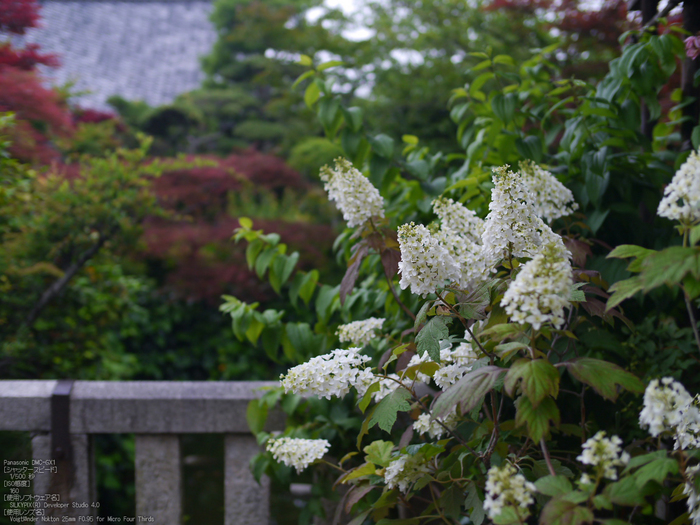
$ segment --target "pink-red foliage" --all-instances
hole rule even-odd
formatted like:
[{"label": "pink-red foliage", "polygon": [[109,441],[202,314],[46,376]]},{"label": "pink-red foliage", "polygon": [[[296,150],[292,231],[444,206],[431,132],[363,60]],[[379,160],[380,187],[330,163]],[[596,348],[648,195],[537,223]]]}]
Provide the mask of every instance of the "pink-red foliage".
[{"label": "pink-red foliage", "polygon": [[51,136],[67,136],[73,129],[71,115],[64,102],[56,91],[43,87],[35,73],[10,67],[0,68],[0,112],[11,112],[15,114],[16,124],[8,131],[12,141],[11,154],[22,161],[43,164],[47,164],[59,159],[59,155],[51,143]]},{"label": "pink-red foliage", "polygon": [[98,123],[110,120],[118,120],[118,117],[114,113],[92,109],[87,109],[78,107],[73,110],[73,119],[74,123]]},{"label": "pink-red foliage", "polygon": [[39,64],[51,67],[59,67],[60,63],[57,55],[40,53],[38,44],[27,44],[24,49],[15,49],[8,43],[0,44],[0,69],[8,66],[27,71],[33,71]]},{"label": "pink-red foliage", "polygon": [[286,164],[281,158],[251,149],[229,156],[224,160],[223,165],[245,176],[253,182],[269,189],[291,188],[300,189],[307,187],[307,183],[297,172]]},{"label": "pink-red foliage", "polygon": [[11,32],[17,34],[24,34],[27,28],[33,27],[37,27],[39,16],[38,12],[40,7],[38,0],[0,0],[0,31],[5,32]]}]

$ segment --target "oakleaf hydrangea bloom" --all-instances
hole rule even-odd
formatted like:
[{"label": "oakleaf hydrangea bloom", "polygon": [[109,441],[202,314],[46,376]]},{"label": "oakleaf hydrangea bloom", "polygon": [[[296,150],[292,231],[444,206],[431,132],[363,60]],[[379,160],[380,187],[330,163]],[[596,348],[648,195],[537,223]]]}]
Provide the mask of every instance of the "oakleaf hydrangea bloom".
[{"label": "oakleaf hydrangea bloom", "polygon": [[659,216],[674,220],[678,220],[685,223],[689,223],[700,220],[700,155],[696,151],[691,153],[687,160],[676,173],[671,182],[664,190],[664,196],[659,205],[657,212]]},{"label": "oakleaf hydrangea bloom", "polygon": [[376,337],[375,331],[381,329],[385,319],[372,317],[365,320],[353,322],[339,326],[337,332],[340,342],[351,342],[352,345],[359,347],[366,345]]},{"label": "oakleaf hydrangea bloom", "polygon": [[[478,359],[478,355],[469,342],[458,344],[454,349],[441,350],[441,363],[443,366],[433,374],[433,380],[443,391],[460,379],[463,375],[472,370],[473,363]],[[465,332],[465,339],[470,340],[469,332]]]},{"label": "oakleaf hydrangea bloom", "polygon": [[411,485],[425,475],[430,472],[424,458],[419,455],[412,456],[410,455],[402,455],[390,463],[386,468],[384,472],[384,477],[388,488],[391,489],[398,487],[401,492],[407,493]]},{"label": "oakleaf hydrangea bloom", "polygon": [[490,468],[487,474],[486,491],[486,497],[484,503],[484,509],[492,520],[501,513],[504,507],[512,507],[523,522],[529,515],[528,506],[534,503],[533,493],[536,489],[535,485],[527,480],[523,475],[518,473],[515,467],[508,463],[504,463],[501,467],[494,466]]},{"label": "oakleaf hydrangea bloom", "polygon": [[351,164],[347,159],[339,158],[335,160],[335,169],[330,169],[327,165],[321,168],[320,177],[324,183],[324,188],[328,192],[330,200],[336,201],[337,208],[342,212],[344,220],[352,227],[363,225],[372,217],[384,217],[384,202],[379,192],[364,175]]},{"label": "oakleaf hydrangea bloom", "polygon": [[424,225],[417,225],[412,222],[401,226],[398,230],[398,238],[401,254],[401,261],[399,262],[400,284],[401,289],[410,288],[412,293],[425,297],[429,294],[435,292],[436,288],[444,286],[446,281],[460,281],[460,267],[445,247],[441,246]]},{"label": "oakleaf hydrangea bloom", "polygon": [[269,440],[266,447],[268,451],[272,453],[275,460],[296,469],[298,474],[315,461],[322,458],[329,449],[331,444],[325,439],[305,439],[282,437],[282,438]]},{"label": "oakleaf hydrangea bloom", "polygon": [[692,402],[692,398],[682,384],[669,377],[660,380],[655,379],[650,382],[645,391],[643,407],[639,417],[640,426],[648,429],[651,436],[655,437],[666,431],[675,430],[678,425],[682,423],[684,410]]},{"label": "oakleaf hydrangea bloom", "polygon": [[[607,439],[605,431],[600,431],[585,442],[582,447],[583,453],[576,458],[583,464],[594,466],[597,473],[604,478],[612,480],[617,480],[617,472],[616,467],[621,467],[626,465],[629,461],[630,457],[627,452],[622,452],[621,446],[623,442],[617,435]],[[587,476],[581,480],[583,484],[587,482],[591,479]]]},{"label": "oakleaf hydrangea bloom", "polygon": [[571,265],[568,259],[561,256],[561,252],[558,246],[550,244],[544,247],[542,252],[525,264],[510,285],[501,302],[512,321],[522,324],[529,323],[537,330],[545,323],[550,322],[558,328],[564,324],[564,308],[570,305],[569,298],[573,280]]},{"label": "oakleaf hydrangea bloom", "polygon": [[688,496],[687,502],[687,506],[689,514],[689,517],[692,521],[693,525],[700,525],[700,496],[695,488],[694,480],[700,469],[700,465],[690,467],[686,468],[686,474],[689,479],[684,486],[683,493]]},{"label": "oakleaf hydrangea bloom", "polygon": [[[426,351],[423,355],[415,354],[411,358],[406,366],[406,369],[402,371],[402,373],[414,366],[431,361],[430,355]],[[417,372],[415,377],[417,381],[420,381],[424,383],[430,383],[430,376],[421,372]]]},{"label": "oakleaf hydrangea bloom", "polygon": [[[428,433],[430,438],[434,439],[438,439],[443,435],[447,433],[447,430],[440,424],[436,418],[431,418],[431,414],[421,414],[413,424],[413,429],[420,434],[424,434]],[[459,418],[454,410],[453,412],[438,420],[446,427],[452,431],[459,424]]]},{"label": "oakleaf hydrangea bloom", "polygon": [[696,396],[681,409],[681,419],[676,429],[675,442],[674,449],[684,449],[682,450],[700,448],[700,396]]},{"label": "oakleaf hydrangea bloom", "polygon": [[536,215],[550,223],[557,218],[569,215],[579,207],[574,201],[573,193],[550,173],[531,161],[520,162],[520,172],[524,184],[532,196],[532,201]]},{"label": "oakleaf hydrangea bloom", "polygon": [[434,233],[434,235],[441,247],[444,247],[453,258],[459,267],[459,279],[456,279],[461,289],[467,289],[472,285],[481,283],[488,278],[491,268],[483,252],[483,247],[466,236],[461,235],[450,229],[445,229],[444,227]]},{"label": "oakleaf hydrangea bloom", "polygon": [[401,385],[396,381],[400,381],[398,374],[392,373],[387,375],[387,378],[381,378],[379,381],[379,390],[373,393],[372,397],[375,402],[378,402],[388,395],[394,392]]},{"label": "oakleaf hydrangea bloom", "polygon": [[441,220],[442,229],[446,230],[450,230],[470,240],[475,243],[480,243],[484,228],[484,221],[476,215],[476,213],[459,203],[447,198],[439,198],[432,202],[434,212]]},{"label": "oakleaf hydrangea bloom", "polygon": [[281,384],[284,388],[286,393],[291,392],[301,395],[312,395],[329,399],[333,396],[341,397],[347,394],[351,387],[355,387],[360,395],[364,395],[364,393],[374,380],[374,376],[370,369],[360,369],[371,358],[360,354],[360,348],[355,347],[346,350],[337,349],[329,354],[314,357],[307,362],[289,369],[286,376],[280,376]]},{"label": "oakleaf hydrangea bloom", "polygon": [[533,203],[534,197],[527,186],[523,183],[522,176],[509,170],[507,165],[493,169],[493,180],[494,186],[482,240],[486,257],[492,264],[510,256],[517,257],[534,257],[539,251],[541,243],[540,232],[546,225],[537,215],[535,207]]}]

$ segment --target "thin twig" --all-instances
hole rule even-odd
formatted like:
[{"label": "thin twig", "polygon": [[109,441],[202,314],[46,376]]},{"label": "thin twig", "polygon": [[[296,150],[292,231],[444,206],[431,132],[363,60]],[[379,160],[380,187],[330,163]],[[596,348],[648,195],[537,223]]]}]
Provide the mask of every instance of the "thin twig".
[{"label": "thin twig", "polygon": [[541,448],[547,465],[550,473],[552,476],[556,476],[556,472],[552,464],[548,449],[547,448],[544,438],[543,437],[540,441]]},{"label": "thin twig", "polygon": [[684,287],[680,287],[682,288],[686,306],[695,338],[697,346],[700,350],[700,335],[698,331],[697,324],[694,313],[693,313],[691,301],[689,296]]},{"label": "thin twig", "polygon": [[655,15],[645,24],[641,27],[640,32],[644,32],[657,22],[661,18],[665,17],[670,11],[679,5],[681,0],[671,0],[663,10],[659,12]]}]

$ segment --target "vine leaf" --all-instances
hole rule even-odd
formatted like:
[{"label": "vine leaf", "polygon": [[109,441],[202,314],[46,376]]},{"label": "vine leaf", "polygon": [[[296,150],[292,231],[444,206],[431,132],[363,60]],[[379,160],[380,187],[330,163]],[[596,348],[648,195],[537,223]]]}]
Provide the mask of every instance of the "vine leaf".
[{"label": "vine leaf", "polygon": [[540,518],[540,523],[548,525],[579,525],[592,523],[594,518],[593,513],[587,508],[561,498],[552,498],[543,509]]},{"label": "vine leaf", "polygon": [[427,352],[432,360],[438,363],[440,362],[440,340],[447,339],[449,335],[447,325],[452,319],[439,316],[431,319],[421,330],[416,337],[415,341],[418,352],[421,356]]},{"label": "vine leaf", "polygon": [[410,392],[404,388],[400,387],[393,392],[385,397],[377,404],[373,413],[370,418],[368,428],[372,428],[376,423],[383,430],[390,433],[393,426],[397,418],[398,411],[406,411],[410,410],[410,405],[408,402],[411,396]]},{"label": "vine leaf", "polygon": [[515,423],[518,428],[526,424],[528,434],[535,443],[539,443],[542,438],[548,438],[550,433],[550,421],[558,426],[560,421],[560,413],[554,401],[550,396],[546,398],[535,408],[530,401],[528,397],[523,395],[516,400],[516,414]]},{"label": "vine leaf", "polygon": [[585,357],[573,359],[563,364],[574,377],[583,383],[592,387],[601,396],[611,401],[615,402],[619,394],[617,385],[629,391],[636,393],[640,393],[644,391],[645,387],[641,380],[629,372],[614,364],[606,361]]},{"label": "vine leaf", "polygon": [[556,368],[547,359],[540,359],[532,360],[528,358],[522,358],[515,362],[511,367],[505,379],[504,386],[509,396],[513,397],[519,384],[522,391],[531,401],[533,408],[537,408],[542,400],[549,396],[556,398],[558,394],[560,377]]}]

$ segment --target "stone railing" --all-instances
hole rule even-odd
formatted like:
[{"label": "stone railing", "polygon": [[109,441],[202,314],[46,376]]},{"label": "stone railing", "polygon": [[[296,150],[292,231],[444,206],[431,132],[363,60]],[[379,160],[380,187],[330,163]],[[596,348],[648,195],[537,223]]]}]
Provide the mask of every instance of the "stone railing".
[{"label": "stone railing", "polygon": [[[32,431],[32,452],[34,464],[52,466],[37,474],[32,482],[35,495],[58,494],[61,505],[45,505],[44,516],[57,516],[59,520],[38,519],[37,524],[52,521],[84,522],[98,519],[79,516],[95,516],[95,467],[92,452],[92,435],[109,433],[135,433],[136,514],[143,522],[170,525],[181,524],[182,506],[182,475],[179,434],[215,433],[224,434],[225,480],[224,481],[225,525],[263,525],[269,522],[269,480],[258,485],[249,470],[249,459],[260,450],[246,423],[246,409],[249,401],[262,395],[261,387],[278,384],[270,382],[183,382],[139,381],[131,382],[35,380],[31,381],[0,380],[0,430]],[[272,414],[269,429],[283,428],[282,414]]]}]

